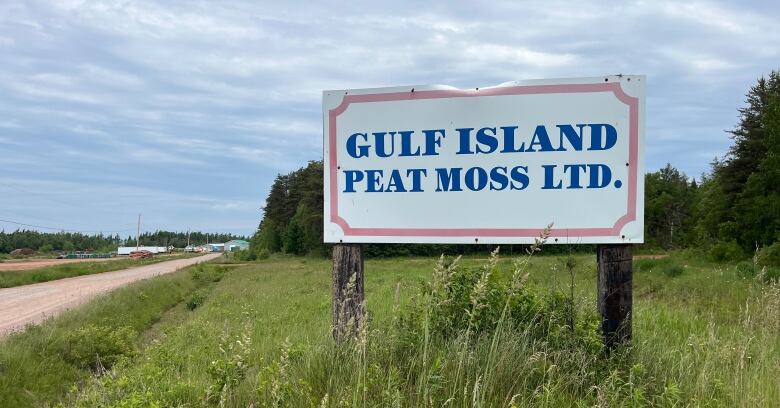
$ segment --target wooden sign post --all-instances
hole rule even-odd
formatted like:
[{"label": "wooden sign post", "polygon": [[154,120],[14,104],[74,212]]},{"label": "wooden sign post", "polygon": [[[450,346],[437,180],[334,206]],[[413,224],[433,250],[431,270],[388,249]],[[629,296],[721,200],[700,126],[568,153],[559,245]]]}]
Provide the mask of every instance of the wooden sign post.
[{"label": "wooden sign post", "polygon": [[354,337],[363,324],[365,312],[364,295],[364,258],[361,244],[344,244],[340,243],[333,246],[333,276],[332,280],[333,290],[333,337],[339,343]]},{"label": "wooden sign post", "polygon": [[601,319],[601,327],[606,347],[608,351],[621,344],[630,344],[632,333],[632,244],[606,244],[597,246],[598,279],[597,294],[599,312]]}]

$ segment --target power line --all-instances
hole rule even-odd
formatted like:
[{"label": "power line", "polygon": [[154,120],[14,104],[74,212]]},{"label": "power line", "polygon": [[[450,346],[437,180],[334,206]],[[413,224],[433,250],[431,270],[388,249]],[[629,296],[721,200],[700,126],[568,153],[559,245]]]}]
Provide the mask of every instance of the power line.
[{"label": "power line", "polygon": [[69,232],[84,233],[100,233],[107,232],[105,233],[116,232],[122,232],[133,231],[133,229],[115,230],[76,230],[64,228],[51,227],[31,224],[23,223],[15,221],[3,219],[0,219],[0,222],[3,222],[23,226],[50,230],[57,231]]}]

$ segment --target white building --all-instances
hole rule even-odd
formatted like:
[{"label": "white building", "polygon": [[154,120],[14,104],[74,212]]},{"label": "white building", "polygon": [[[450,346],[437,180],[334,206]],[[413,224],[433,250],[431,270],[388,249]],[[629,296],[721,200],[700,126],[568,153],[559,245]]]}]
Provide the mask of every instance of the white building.
[{"label": "white building", "polygon": [[119,255],[128,255],[132,252],[137,251],[135,250],[142,251],[148,251],[154,254],[163,253],[168,253],[168,247],[162,246],[142,246],[138,247],[134,246],[129,246],[127,247],[119,247],[117,253]]}]

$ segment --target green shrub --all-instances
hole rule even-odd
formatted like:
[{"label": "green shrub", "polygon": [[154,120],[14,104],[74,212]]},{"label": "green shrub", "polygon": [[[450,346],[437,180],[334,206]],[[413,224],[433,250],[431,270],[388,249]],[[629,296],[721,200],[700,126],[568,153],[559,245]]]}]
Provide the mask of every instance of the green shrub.
[{"label": "green shrub", "polygon": [[634,269],[638,272],[646,272],[659,271],[669,277],[676,277],[682,275],[684,271],[684,267],[680,265],[670,257],[653,259],[649,258],[639,259],[633,262]]},{"label": "green shrub", "polygon": [[693,247],[688,247],[681,250],[679,252],[680,257],[684,259],[692,259],[707,258],[707,252],[705,247],[701,246],[695,246]]},{"label": "green shrub", "polygon": [[401,320],[400,336],[410,345],[421,342],[419,335],[427,331],[432,335],[445,340],[460,337],[467,333],[476,337],[489,335],[500,328],[520,327],[530,336],[540,339],[554,339],[558,341],[590,342],[599,343],[595,328],[596,320],[574,318],[571,298],[561,292],[537,293],[525,284],[524,270],[515,268],[511,279],[500,278],[494,270],[498,257],[494,254],[490,261],[482,267],[470,268],[462,267],[457,260],[449,261],[442,258],[436,268],[432,280],[424,284],[420,298],[428,300],[412,307]]},{"label": "green shrub", "polygon": [[741,247],[734,241],[720,241],[712,246],[708,254],[710,259],[715,262],[729,262],[744,259],[746,256]]},{"label": "green shrub", "polygon": [[255,259],[258,260],[264,260],[269,258],[270,256],[268,249],[263,248],[265,249],[261,249],[255,256]]},{"label": "green shrub", "polygon": [[212,403],[217,403],[221,406],[226,406],[225,397],[230,394],[231,390],[239,385],[244,378],[248,368],[247,360],[249,360],[251,351],[251,338],[245,335],[241,338],[219,347],[223,357],[211,361],[211,365],[206,369],[212,380],[212,384],[208,388],[206,394],[206,400]]},{"label": "green shrub", "polygon": [[748,261],[743,261],[738,263],[736,267],[736,274],[739,278],[746,279],[752,279],[756,274],[756,270],[755,266],[752,262]]},{"label": "green shrub", "polygon": [[736,265],[736,274],[739,278],[746,279],[752,279],[758,277],[766,283],[774,282],[780,280],[780,268],[777,267],[757,265],[752,262],[744,261]]},{"label": "green shrub", "polygon": [[243,262],[248,261],[254,260],[254,254],[248,249],[244,250],[240,250],[234,251],[229,253],[229,258],[235,261]]},{"label": "green shrub", "polygon": [[[432,297],[432,303],[438,306],[430,309],[433,332],[439,332],[445,335],[471,329],[478,332],[493,327],[499,317],[504,303],[502,282],[498,281],[489,266],[477,268],[463,268],[456,262],[445,261],[440,263],[442,272],[439,276],[439,281],[434,276],[434,281],[428,283],[423,290]],[[429,305],[420,305],[426,307]]]},{"label": "green shrub", "polygon": [[200,289],[193,292],[188,298],[185,303],[189,310],[194,310],[200,306],[205,302],[206,298],[206,292],[204,289]]},{"label": "green shrub", "polygon": [[669,277],[676,277],[682,275],[684,271],[684,267],[678,264],[674,263],[670,263],[670,264],[665,266],[661,269],[664,274]]},{"label": "green shrub", "polygon": [[763,278],[766,283],[773,282],[780,282],[780,267],[764,267],[763,271]]},{"label": "green shrub", "polygon": [[210,264],[205,264],[201,263],[193,267],[189,270],[193,280],[198,287],[208,283],[215,283],[220,281],[226,272],[226,268],[221,266]]},{"label": "green shrub", "polygon": [[135,344],[136,332],[131,328],[126,326],[118,327],[113,327],[101,325],[88,324],[65,335],[62,345],[62,354],[65,360],[81,368],[90,367],[96,371],[110,368],[122,358],[134,356],[137,352]]},{"label": "green shrub", "polygon": [[670,266],[672,264],[672,260],[667,257],[665,258],[657,258],[659,259],[646,258],[638,259],[633,261],[633,265],[635,270],[639,272],[645,271],[649,272]]},{"label": "green shrub", "polygon": [[[328,344],[307,349],[305,358],[295,358],[286,342],[278,359],[260,369],[258,385],[259,406],[507,406],[575,406],[571,399],[554,400],[554,395],[590,392],[596,384],[608,383],[610,374],[604,359],[602,340],[598,330],[599,320],[592,311],[572,307],[572,298],[560,291],[538,291],[528,283],[527,263],[519,262],[506,277],[497,266],[495,254],[485,266],[472,268],[441,258],[431,280],[423,285],[413,304],[399,307],[392,324],[359,332],[353,341],[340,345]],[[217,382],[210,388],[231,387],[229,382],[212,373]],[[626,406],[625,402],[612,402],[610,406]],[[576,319],[569,319],[573,312],[580,312]],[[559,375],[567,380],[549,380]],[[635,382],[642,377],[630,376]]]},{"label": "green shrub", "polygon": [[758,253],[757,261],[760,266],[780,267],[780,241],[778,241],[769,246],[760,249]]}]

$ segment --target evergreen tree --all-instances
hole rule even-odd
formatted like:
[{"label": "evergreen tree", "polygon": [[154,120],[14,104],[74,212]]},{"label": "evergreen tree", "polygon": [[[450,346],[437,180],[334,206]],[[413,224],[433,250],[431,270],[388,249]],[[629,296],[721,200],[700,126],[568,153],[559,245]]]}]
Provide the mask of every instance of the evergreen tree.
[{"label": "evergreen tree", "polygon": [[278,252],[282,250],[283,246],[282,234],[279,227],[273,219],[267,218],[262,221],[259,229],[251,241],[251,247],[255,253],[259,252],[257,249],[258,245],[262,249],[266,249],[270,252]]},{"label": "evergreen tree", "polygon": [[734,142],[725,159],[713,163],[712,177],[706,186],[702,186],[702,195],[699,205],[698,213],[701,217],[696,228],[701,237],[726,241],[736,240],[744,249],[750,251],[757,245],[768,245],[777,240],[780,220],[778,193],[778,150],[780,146],[778,120],[778,100],[780,96],[780,72],[774,71],[766,78],[760,78],[747,94],[746,106],[740,109],[740,122],[731,133]]},{"label": "evergreen tree", "polygon": [[304,255],[307,251],[305,239],[305,228],[302,220],[298,212],[290,221],[285,232],[284,239],[284,251],[288,253],[299,255]]},{"label": "evergreen tree", "polygon": [[276,252],[283,250],[289,253],[299,254],[312,253],[322,253],[325,247],[323,243],[323,165],[321,161],[312,161],[305,167],[292,172],[286,175],[277,175],[266,200],[263,218],[252,242],[271,252]]},{"label": "evergreen tree", "polygon": [[[737,226],[738,233],[737,238],[744,246],[749,248],[754,245],[767,246],[780,239],[780,91],[766,96],[764,108],[761,116],[763,144],[765,148],[763,156],[758,162],[755,171],[748,176],[743,189],[737,198],[734,209],[734,222]],[[775,86],[778,82],[775,75]]]},{"label": "evergreen tree", "polygon": [[647,174],[645,178],[645,227],[647,242],[666,248],[679,247],[686,243],[689,238],[689,227],[695,192],[697,188],[695,183],[689,183],[687,176],[668,164],[656,172]]}]

